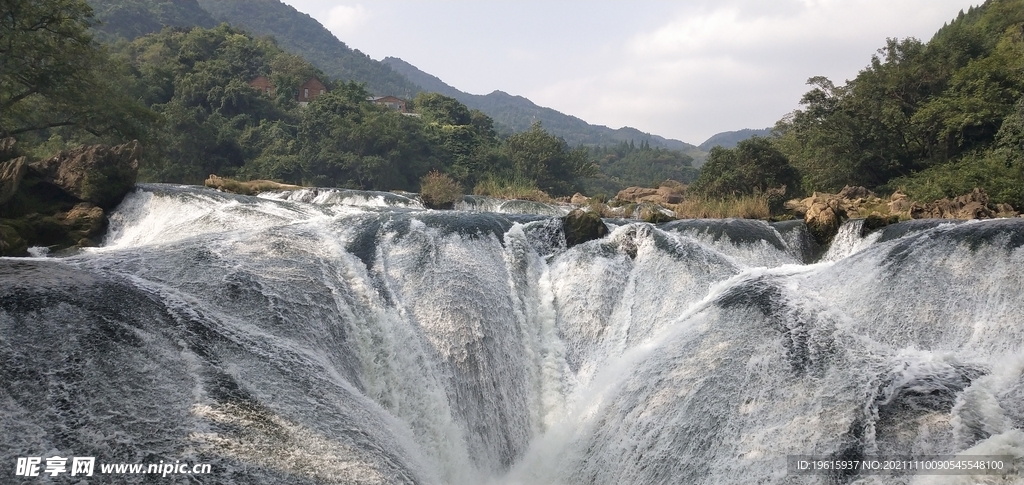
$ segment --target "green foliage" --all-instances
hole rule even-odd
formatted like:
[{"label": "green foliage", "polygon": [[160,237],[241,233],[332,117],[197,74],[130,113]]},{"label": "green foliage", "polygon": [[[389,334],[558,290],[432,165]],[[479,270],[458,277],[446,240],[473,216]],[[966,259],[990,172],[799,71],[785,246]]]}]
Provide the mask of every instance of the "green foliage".
[{"label": "green foliage", "polygon": [[132,40],[143,35],[158,32],[165,26],[213,28],[218,23],[204,10],[200,7],[196,0],[88,0],[101,24],[97,26],[102,38],[113,40],[120,38]]},{"label": "green foliage", "polygon": [[145,109],[121,93],[119,82],[123,80],[121,67],[110,60],[105,52],[94,43],[88,30],[92,20],[92,10],[82,0],[8,0],[0,8],[0,111],[0,137],[17,136],[29,144],[46,140],[60,128],[65,138],[86,137],[94,141],[120,141],[142,136],[151,117]]},{"label": "green foliage", "polygon": [[583,184],[586,193],[609,193],[614,194],[626,187],[633,186],[654,186],[665,180],[674,180],[687,184],[695,180],[699,171],[692,167],[692,157],[679,151],[660,148],[652,148],[645,139],[638,146],[632,142],[622,142],[615,146],[590,148],[588,157],[597,166],[599,173],[584,180]]},{"label": "green foliage", "polygon": [[1005,143],[996,139],[1024,96],[1024,6],[1024,0],[990,0],[981,6],[962,13],[950,24],[940,29],[928,44],[914,39],[890,40],[855,79],[840,87],[819,76],[808,81],[814,87],[801,100],[802,107],[775,125],[776,144],[804,176],[804,189],[834,191],[848,184],[885,189],[905,184],[922,197],[967,193],[975,187],[991,187],[1011,200],[1015,189],[996,188],[1015,173]]},{"label": "green foliage", "polygon": [[420,127],[420,121],[366,102],[355,85],[350,85],[348,95],[344,89],[323,95],[303,111],[297,139],[305,184],[323,186],[344,186],[365,189],[396,189],[413,190],[418,180],[432,166],[437,165],[432,148]]},{"label": "green foliage", "polygon": [[362,52],[349,48],[313,18],[278,0],[198,0],[201,6],[217,18],[229,22],[234,26],[246,29],[259,36],[273,36],[288,51],[301,56],[326,73],[331,79],[364,82],[370,92],[380,95],[392,95],[409,99],[420,89],[384,64],[374,60]]},{"label": "green foliage", "polygon": [[797,194],[800,179],[798,173],[790,164],[786,156],[774,146],[770,138],[754,137],[738,143],[737,147],[733,149],[713,147],[697,179],[690,187],[690,191],[712,197],[721,197],[759,193],[766,193],[769,189],[785,186],[790,196]]},{"label": "green foliage", "polygon": [[458,183],[450,177],[437,171],[431,171],[422,178],[420,182],[420,193],[423,200],[426,205],[431,208],[452,208],[455,202],[461,200],[462,196],[462,190]]},{"label": "green foliage", "polygon": [[586,148],[569,149],[565,141],[545,132],[538,121],[528,131],[514,134],[506,139],[504,146],[504,153],[511,162],[513,174],[517,177],[534,179],[540,189],[553,195],[570,195],[576,190],[580,178],[596,175],[597,167],[588,158]]}]

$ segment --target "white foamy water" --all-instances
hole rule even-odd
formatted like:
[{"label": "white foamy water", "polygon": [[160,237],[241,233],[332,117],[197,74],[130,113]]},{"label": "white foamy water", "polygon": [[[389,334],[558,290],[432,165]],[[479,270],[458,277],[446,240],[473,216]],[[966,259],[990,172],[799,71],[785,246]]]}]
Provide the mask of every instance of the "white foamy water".
[{"label": "white foamy water", "polygon": [[605,238],[568,248],[553,217],[479,211],[427,211],[402,194],[307,190],[244,198],[196,188],[145,185],[115,212],[105,247],[65,259],[0,260],[0,461],[38,455],[93,456],[104,462],[182,461],[212,463],[211,483],[635,484],[680,483],[1020,483],[1019,477],[947,476],[791,475],[786,468],[788,454],[843,458],[900,454],[995,455],[1024,456],[1024,293],[1024,222],[1015,220],[957,224],[903,223],[861,238],[858,223],[847,223],[822,261],[807,264],[812,246],[798,227],[750,221],[685,221],[661,225],[622,222]]}]

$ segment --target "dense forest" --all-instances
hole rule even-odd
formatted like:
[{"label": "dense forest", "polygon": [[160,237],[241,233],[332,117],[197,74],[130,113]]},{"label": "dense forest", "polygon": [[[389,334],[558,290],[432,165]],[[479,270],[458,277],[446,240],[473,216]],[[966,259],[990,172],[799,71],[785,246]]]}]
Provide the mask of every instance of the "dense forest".
[{"label": "dense forest", "polygon": [[[416,117],[373,103],[365,85],[329,81],[327,76],[302,58],[284,51],[271,38],[258,38],[225,24],[213,28],[169,29],[103,47],[90,40],[90,9],[84,2],[71,0],[14,3],[11,17],[18,21],[2,34],[19,49],[4,52],[4,65],[12,67],[2,75],[0,135],[16,137],[40,157],[70,145],[140,139],[147,148],[140,174],[143,181],[200,183],[210,174],[243,178],[268,178],[295,184],[393,190],[417,190],[420,178],[431,170],[443,171],[469,190],[484,179],[524,181],[553,194],[572,194],[580,178],[594,173],[585,153],[544,131],[540,125],[500,140],[489,117],[439,94],[420,93],[412,102]],[[325,81],[328,91],[303,107],[295,99],[299,86],[311,78]],[[275,88],[259,90],[250,83],[262,75]],[[51,60],[45,64],[30,61],[40,58]]]},{"label": "dense forest", "polygon": [[617,145],[590,147],[588,151],[591,160],[598,170],[596,175],[583,180],[583,186],[586,194],[613,196],[624,187],[635,186],[657,186],[660,182],[671,179],[687,184],[695,180],[699,171],[691,165],[694,159],[680,151],[656,147],[652,148],[647,140],[643,140],[638,146],[634,141],[622,142]]}]

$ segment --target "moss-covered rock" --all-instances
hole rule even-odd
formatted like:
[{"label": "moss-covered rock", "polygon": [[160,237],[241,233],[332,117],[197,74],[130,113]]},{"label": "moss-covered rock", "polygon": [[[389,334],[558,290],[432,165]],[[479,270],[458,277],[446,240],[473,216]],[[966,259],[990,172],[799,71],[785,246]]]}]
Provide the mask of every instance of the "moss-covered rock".
[{"label": "moss-covered rock", "polygon": [[566,239],[567,246],[570,247],[592,240],[601,238],[608,234],[608,229],[598,213],[577,209],[562,218],[563,229]]},{"label": "moss-covered rock", "polygon": [[658,224],[675,220],[676,218],[666,213],[666,211],[658,205],[645,203],[641,205],[638,214],[640,220],[653,224]]}]

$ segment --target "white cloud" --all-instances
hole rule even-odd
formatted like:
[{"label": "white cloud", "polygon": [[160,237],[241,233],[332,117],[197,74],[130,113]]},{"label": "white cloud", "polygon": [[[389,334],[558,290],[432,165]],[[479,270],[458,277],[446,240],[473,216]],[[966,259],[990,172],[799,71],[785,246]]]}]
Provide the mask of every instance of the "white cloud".
[{"label": "white cloud", "polygon": [[793,0],[766,4],[752,0],[735,0],[692,4],[653,29],[635,34],[613,58],[619,61],[604,66],[605,71],[559,80],[527,94],[533,100],[590,121],[615,127],[626,125],[697,144],[712,134],[722,131],[769,126],[794,107],[805,89],[806,78],[824,74],[840,84],[869,64],[871,55],[890,37],[916,36],[926,40],[946,21],[951,20],[962,5],[955,0],[892,2],[888,0]]},{"label": "white cloud", "polygon": [[341,5],[335,6],[328,11],[326,23],[327,28],[337,35],[344,35],[357,30],[371,19],[371,12],[361,4],[357,4],[352,6],[346,5]]}]

